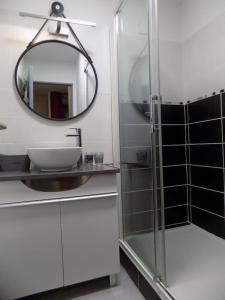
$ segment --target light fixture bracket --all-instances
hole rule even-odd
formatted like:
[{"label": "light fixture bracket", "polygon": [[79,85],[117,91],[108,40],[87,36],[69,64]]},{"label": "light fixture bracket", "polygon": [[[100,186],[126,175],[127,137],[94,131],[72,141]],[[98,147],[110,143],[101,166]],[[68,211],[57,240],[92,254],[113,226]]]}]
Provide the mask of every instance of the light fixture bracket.
[{"label": "light fixture bracket", "polygon": [[53,2],[51,6],[52,12],[53,12],[55,16],[61,16],[64,12],[64,7],[62,3],[58,2]]},{"label": "light fixture bracket", "polygon": [[[51,8],[50,17],[46,17],[45,19],[47,19],[45,21],[37,33],[32,40],[28,45],[27,48],[30,48],[35,42],[35,41],[41,32],[48,22],[48,21],[52,20],[57,22],[57,30],[60,30],[61,28],[61,21],[62,23],[64,19],[67,20],[66,16],[64,14],[64,7],[62,3],[60,2],[53,2],[51,6]],[[69,21],[68,21],[66,22],[65,22],[69,29],[72,35],[80,48],[89,61],[90,62],[92,63],[92,59],[91,58],[88,54],[86,50],[76,34],[71,25]],[[21,16],[29,16],[25,13],[20,13]],[[88,24],[86,25],[91,26],[93,25],[88,25]],[[31,13],[30,16],[32,16]]]}]

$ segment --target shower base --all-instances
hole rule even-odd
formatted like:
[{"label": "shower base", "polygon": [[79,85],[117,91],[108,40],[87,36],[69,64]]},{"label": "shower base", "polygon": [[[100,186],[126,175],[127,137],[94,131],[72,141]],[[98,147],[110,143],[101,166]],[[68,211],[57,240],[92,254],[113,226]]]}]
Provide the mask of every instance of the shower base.
[{"label": "shower base", "polygon": [[[187,225],[180,227],[166,230],[166,255],[168,291],[177,300],[225,300],[225,240],[219,238],[194,225]],[[152,259],[149,246],[153,243],[153,233],[146,233],[135,236],[130,236],[127,240],[128,243],[132,248],[140,257],[147,266],[151,268],[151,263]]]}]

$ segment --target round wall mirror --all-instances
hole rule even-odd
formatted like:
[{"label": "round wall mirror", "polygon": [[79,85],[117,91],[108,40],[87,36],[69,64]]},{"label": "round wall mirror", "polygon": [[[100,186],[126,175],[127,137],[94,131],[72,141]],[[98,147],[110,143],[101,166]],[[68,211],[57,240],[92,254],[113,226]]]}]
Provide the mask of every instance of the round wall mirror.
[{"label": "round wall mirror", "polygon": [[90,59],[78,48],[68,43],[56,40],[50,40],[37,43],[25,50],[20,57],[17,63],[15,71],[15,81],[18,92],[22,100],[30,110],[42,117],[52,120],[68,120],[76,117],[88,110],[96,98],[98,86],[98,80],[96,71]]}]

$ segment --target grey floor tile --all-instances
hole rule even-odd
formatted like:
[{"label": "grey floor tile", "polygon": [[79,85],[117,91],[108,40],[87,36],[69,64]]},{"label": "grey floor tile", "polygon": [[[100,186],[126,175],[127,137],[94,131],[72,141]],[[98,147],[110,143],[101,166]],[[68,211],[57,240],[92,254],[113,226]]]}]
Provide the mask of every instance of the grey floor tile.
[{"label": "grey floor tile", "polygon": [[108,289],[80,297],[76,297],[70,300],[144,300],[143,296],[141,294],[128,275],[125,270],[121,267],[120,284],[118,286]]},{"label": "grey floor tile", "polygon": [[120,283],[117,287],[109,288],[109,282],[107,278],[92,281],[79,285],[77,285],[63,289],[58,290],[45,293],[24,298],[24,300],[69,300],[145,300],[131,279],[126,272],[122,266],[121,268],[120,279]]}]

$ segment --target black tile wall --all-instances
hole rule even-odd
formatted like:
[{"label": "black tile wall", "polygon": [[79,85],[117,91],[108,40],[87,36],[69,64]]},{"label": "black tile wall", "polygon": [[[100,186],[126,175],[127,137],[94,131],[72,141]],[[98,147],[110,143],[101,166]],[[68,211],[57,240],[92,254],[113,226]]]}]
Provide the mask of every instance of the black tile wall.
[{"label": "black tile wall", "polygon": [[153,204],[153,190],[148,190],[146,191],[141,191],[133,192],[123,193],[123,214],[129,214],[141,212],[145,212],[154,209]]},{"label": "black tile wall", "polygon": [[213,121],[209,121],[201,123],[191,124],[189,126],[190,141],[188,141],[192,144],[207,143],[221,143],[222,135],[221,124],[221,120],[215,120]]},{"label": "black tile wall", "polygon": [[169,207],[173,207],[179,205],[183,205],[187,204],[187,185],[182,185],[184,186],[177,186],[168,188],[164,188],[164,203],[166,208]]},{"label": "black tile wall", "polygon": [[133,233],[141,231],[151,230],[152,226],[151,220],[153,219],[152,212],[152,192],[151,190],[153,186],[152,167],[151,128],[149,118],[150,105],[147,103],[140,104],[136,103],[120,103],[120,137],[121,147],[120,151],[121,165],[121,184],[123,201],[124,233]]},{"label": "black tile wall", "polygon": [[222,116],[225,117],[225,93],[222,93]]},{"label": "black tile wall", "polygon": [[152,169],[150,168],[128,169],[127,166],[121,166],[122,184],[122,191],[125,192],[148,190],[153,188],[153,180]]},{"label": "black tile wall", "polygon": [[188,209],[187,205],[182,205],[184,206],[179,206],[171,208],[166,208],[165,211],[165,222],[166,226],[173,224],[184,223],[188,221]]},{"label": "black tile wall", "polygon": [[225,239],[225,225],[224,218],[222,217],[217,216],[208,212],[201,210],[192,206],[192,210],[191,208],[192,214],[192,222],[198,226],[224,239]]},{"label": "black tile wall", "polygon": [[184,106],[182,105],[175,105],[163,104],[161,107],[161,120],[162,124],[185,124],[184,111]]},{"label": "black tile wall", "polygon": [[191,166],[191,184],[197,186],[215,190],[223,192],[224,190],[223,173],[223,169],[214,168],[202,167],[197,167]]},{"label": "black tile wall", "polygon": [[150,232],[153,230],[154,226],[154,212],[152,211],[147,211],[149,212],[137,213],[128,215],[124,215],[123,219],[124,233],[127,235],[132,233],[143,232]]},{"label": "black tile wall", "polygon": [[184,185],[187,183],[186,172],[186,166],[177,166],[175,167],[164,167],[163,170],[164,185],[165,187],[170,186],[180,185]]},{"label": "black tile wall", "polygon": [[192,103],[188,106],[189,110],[189,121],[190,123],[195,122],[219,118],[221,117],[221,110],[220,95],[216,95],[211,97],[198,101]]},{"label": "black tile wall", "polygon": [[129,165],[136,165],[140,167],[143,166],[151,166],[152,164],[152,148],[150,147],[137,147],[133,148],[122,148],[121,151],[121,163]]},{"label": "black tile wall", "polygon": [[186,127],[185,122],[186,118],[184,105],[173,105],[163,104],[161,111],[162,125],[163,162],[164,194],[165,207],[167,208],[165,211],[165,223],[166,227],[177,226],[176,223],[186,223],[187,221],[188,209],[187,204],[187,166],[186,168],[187,160],[186,137]]},{"label": "black tile wall", "polygon": [[224,194],[222,193],[212,191],[203,189],[201,188],[191,187],[191,194],[192,206],[194,206],[208,211],[219,215],[224,216]]},{"label": "black tile wall", "polygon": [[191,164],[196,165],[214,166],[217,167],[223,167],[223,165],[222,144],[213,144],[209,145],[191,145],[190,148],[190,158]]},{"label": "black tile wall", "polygon": [[182,146],[163,146],[163,162],[164,166],[173,165],[178,165],[182,164],[185,165],[186,163],[186,149],[184,145]]},{"label": "black tile wall", "polygon": [[223,142],[225,142],[225,119],[223,117]]},{"label": "black tile wall", "polygon": [[162,125],[162,144],[165,145],[174,145],[185,144],[185,126],[183,125]]},{"label": "black tile wall", "polygon": [[[225,220],[224,197],[224,154],[223,145],[225,134],[222,137],[222,129],[225,130],[225,121],[221,119],[222,115],[225,116],[225,95],[219,95],[214,96],[186,105],[188,106],[187,127],[189,130],[189,135],[187,141],[188,147],[190,154],[188,158],[190,173],[188,180],[189,211],[190,221],[208,231],[220,237],[225,238]],[[222,100],[222,112],[221,109],[221,98]],[[192,122],[197,122],[193,124],[189,124]]]}]

